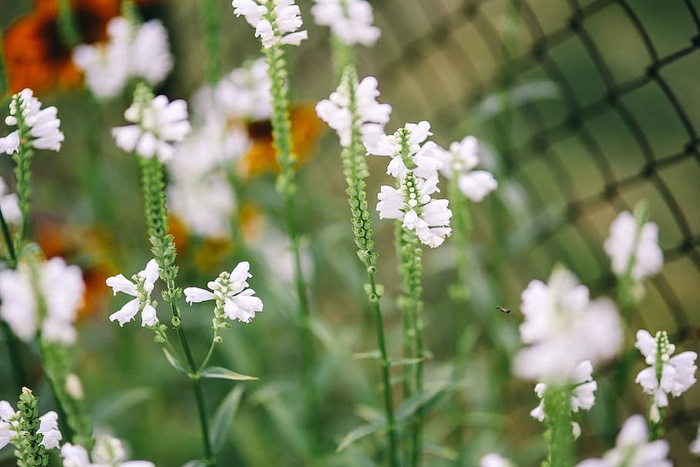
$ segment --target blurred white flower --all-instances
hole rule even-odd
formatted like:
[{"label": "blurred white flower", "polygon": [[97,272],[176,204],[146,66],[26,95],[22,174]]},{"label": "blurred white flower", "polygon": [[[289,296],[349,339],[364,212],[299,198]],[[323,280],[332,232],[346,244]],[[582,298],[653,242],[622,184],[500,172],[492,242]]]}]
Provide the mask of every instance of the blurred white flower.
[{"label": "blurred white flower", "polygon": [[514,365],[514,372],[523,378],[551,383],[560,384],[571,379],[577,366],[582,361],[589,360],[592,365],[611,358],[619,351],[622,343],[622,332],[619,314],[613,302],[608,299],[589,300],[589,290],[579,283],[576,277],[568,270],[558,267],[552,273],[547,284],[537,280],[531,281],[523,292],[521,309],[525,317],[520,327],[521,339],[527,346],[516,355]]},{"label": "blurred white flower", "polygon": [[112,133],[118,147],[128,152],[134,151],[141,156],[147,158],[157,156],[160,161],[165,163],[172,157],[174,150],[172,143],[183,141],[191,129],[188,118],[186,101],[182,100],[168,101],[167,97],[160,95],[146,102],[137,90],[134,101],[124,114],[126,120],[135,124],[112,128]]},{"label": "blurred white flower", "polygon": [[250,289],[246,279],[252,277],[249,271],[249,263],[245,261],[239,263],[230,273],[222,272],[216,280],[208,282],[207,286],[211,291],[195,287],[189,287],[184,289],[186,300],[189,304],[212,300],[216,300],[216,309],[222,311],[224,316],[232,320],[238,320],[245,323],[249,322],[254,318],[256,313],[263,311],[263,304],[260,298],[254,296],[255,291]]},{"label": "blurred white flower", "polygon": [[43,439],[41,443],[46,449],[50,449],[57,448],[62,438],[62,436],[58,428],[58,417],[57,413],[53,411],[50,411],[40,417],[40,425],[38,429],[39,433],[43,434]]},{"label": "blurred white flower", "polygon": [[165,78],[173,66],[173,60],[169,50],[169,45],[166,31],[160,20],[152,20],[135,27],[124,17],[115,17],[108,22],[107,30],[108,42],[101,44],[80,44],[74,49],[73,60],[78,68],[85,73],[86,84],[92,93],[99,98],[110,98],[120,94],[131,77],[143,78],[153,86],[160,84]]},{"label": "blurred white flower", "polygon": [[126,452],[120,439],[104,434],[99,434],[96,438],[95,445],[90,456],[87,450],[82,446],[69,443],[64,444],[61,449],[61,455],[64,467],[154,467],[154,464],[148,461],[126,461]]},{"label": "blurred white flower", "polygon": [[[353,125],[359,125],[362,142],[370,145],[384,133],[384,127],[389,120],[392,108],[389,104],[378,103],[377,98],[380,94],[378,90],[378,81],[374,76],[366,77],[356,85],[354,92],[350,87],[355,85],[347,74],[345,75],[336,91],[332,93],[328,99],[321,100],[316,106],[317,115],[338,133],[341,146],[349,147],[351,143],[351,136]],[[351,107],[352,94],[354,94],[356,115],[352,116]]]},{"label": "blurred white flower", "polygon": [[140,310],[142,318],[142,326],[153,326],[158,323],[156,311],[152,303],[150,296],[154,288],[154,285],[159,276],[159,267],[155,259],[151,259],[147,264],[145,269],[133,276],[131,281],[121,274],[110,277],[106,280],[106,285],[112,288],[114,296],[118,291],[137,298],[128,302],[119,310],[109,316],[110,321],[116,321],[122,326],[133,319]]},{"label": "blurred white flower", "polygon": [[635,382],[641,385],[645,393],[653,395],[655,409],[668,406],[668,394],[678,397],[696,383],[695,373],[697,369],[695,362],[698,356],[696,352],[687,351],[671,357],[675,350],[675,345],[671,344],[665,331],[659,331],[654,338],[647,330],[639,330],[636,335],[637,339],[635,345],[645,357],[645,361],[649,366],[638,373]]},{"label": "blurred white flower", "polygon": [[8,188],[4,180],[0,176],[0,209],[6,222],[10,224],[19,224],[23,218],[20,210],[18,197],[16,193],[7,193]]},{"label": "blurred white flower", "polygon": [[[34,338],[37,330],[41,329],[42,338],[49,342],[55,342],[69,345],[75,342],[77,335],[73,325],[79,308],[83,302],[83,296],[85,288],[80,268],[76,266],[68,266],[62,258],[55,257],[40,265],[36,274],[36,283],[32,282],[34,276],[27,263],[20,263],[18,269],[0,271],[0,297],[2,301],[0,308],[0,315],[9,324],[13,331],[22,341],[29,342]],[[40,323],[39,302],[36,295],[41,293],[41,302],[45,308]]]},{"label": "blurred white flower", "polygon": [[577,464],[577,467],[672,467],[672,463],[666,459],[669,452],[668,442],[664,440],[648,441],[647,426],[646,420],[640,415],[632,415],[624,424],[617,438],[615,447],[604,454],[603,458],[589,459]]},{"label": "blurred white flower", "polygon": [[[57,117],[57,109],[53,105],[41,110],[41,102],[34,96],[32,90],[26,88],[12,96],[9,106],[10,115],[5,118],[5,123],[9,126],[19,126],[20,119],[29,130],[29,134],[24,136],[30,140],[31,146],[37,149],[44,149],[59,151],[64,140],[64,136],[60,129],[60,121]],[[20,140],[19,129],[0,139],[0,152],[12,154],[18,151]]]},{"label": "blurred white flower", "polygon": [[483,456],[480,460],[479,467],[515,467],[513,463],[496,453],[490,453]]},{"label": "blurred white flower", "polygon": [[371,4],[364,0],[315,0],[311,10],[317,25],[329,26],[333,35],[343,43],[351,46],[359,43],[366,46],[372,46],[381,35],[381,30],[372,24],[374,20]]},{"label": "blurred white flower", "polygon": [[697,434],[695,440],[690,443],[689,448],[690,452],[696,456],[700,457],[700,427],[699,425]]},{"label": "blurred white flower", "polygon": [[[19,411],[15,411],[10,403],[4,400],[0,402],[0,450],[14,439],[21,430],[21,415]],[[40,424],[37,431],[44,436],[40,444],[44,446],[47,450],[57,448],[62,437],[61,433],[58,429],[58,415],[53,411],[49,411],[39,418]]]},{"label": "blurred white flower", "polygon": [[479,164],[478,151],[478,140],[472,136],[467,136],[462,141],[450,143],[449,152],[440,148],[436,156],[442,161],[442,166],[440,172],[448,179],[456,178],[456,182],[460,190],[466,197],[475,202],[479,202],[483,200],[486,195],[497,188],[497,182],[490,172],[482,170],[472,170]]},{"label": "blurred white flower", "polygon": [[[587,411],[591,409],[595,402],[595,392],[597,389],[597,383],[593,380],[592,375],[593,367],[590,361],[585,361],[577,365],[572,374],[570,380],[564,383],[573,387],[570,402],[571,411],[575,413],[582,409]],[[540,404],[530,412],[530,415],[540,421],[544,421],[546,415],[544,409],[544,402],[543,398],[548,387],[547,383],[538,383],[535,387],[535,392],[541,400]]]},{"label": "blurred white flower", "polygon": [[243,15],[248,23],[255,28],[255,36],[260,38],[264,47],[268,48],[280,44],[299,45],[301,41],[308,38],[308,31],[297,31],[303,24],[300,14],[300,10],[293,0],[232,0],[235,16]]},{"label": "blurred white flower", "polygon": [[610,235],[604,244],[604,248],[612,260],[612,271],[619,277],[623,276],[629,268],[632,279],[638,281],[658,273],[663,265],[663,254],[658,245],[658,226],[652,222],[648,222],[640,226],[634,216],[627,211],[622,211],[610,226]]},{"label": "blurred white flower", "polygon": [[2,400],[0,403],[0,449],[4,448],[16,434],[14,422],[19,415],[14,409],[9,402]]}]

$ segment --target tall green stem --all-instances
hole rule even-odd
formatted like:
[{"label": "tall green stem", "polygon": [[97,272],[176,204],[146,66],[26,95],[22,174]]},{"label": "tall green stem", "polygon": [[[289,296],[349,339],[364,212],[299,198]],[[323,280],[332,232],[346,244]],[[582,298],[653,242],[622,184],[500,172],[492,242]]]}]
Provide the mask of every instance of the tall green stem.
[{"label": "tall green stem", "polygon": [[291,133],[291,123],[289,117],[288,86],[287,81],[288,76],[284,51],[279,45],[264,49],[271,87],[272,105],[272,125],[273,145],[276,149],[280,172],[277,179],[277,187],[283,198],[284,213],[294,261],[295,280],[299,309],[299,324],[301,335],[302,366],[307,418],[315,433],[318,433],[317,412],[318,397],[312,374],[314,355],[313,338],[306,284],[303,275],[301,260],[299,239],[295,223],[294,197],[296,189],[294,165],[297,159],[292,150]]},{"label": "tall green stem", "polygon": [[156,158],[145,158],[139,157],[141,167],[145,209],[149,238],[152,246],[151,250],[160,268],[160,276],[166,284],[166,289],[163,293],[163,297],[170,305],[173,318],[172,322],[183,350],[188,367],[199,415],[200,425],[204,448],[205,462],[212,466],[215,462],[211,448],[208,418],[204,401],[198,369],[191,352],[181,321],[181,314],[177,304],[178,299],[182,296],[182,290],[174,284],[179,268],[175,265],[176,253],[173,236],[168,232],[167,213],[165,204],[163,164]]},{"label": "tall green stem", "polygon": [[209,84],[214,84],[220,78],[221,72],[221,40],[220,35],[221,25],[221,21],[218,9],[218,4],[217,0],[204,0],[202,8],[202,18],[207,52],[206,73],[206,79]]},{"label": "tall green stem", "polygon": [[350,111],[353,116],[353,125],[350,145],[342,151],[343,171],[348,187],[346,191],[351,210],[354,239],[358,250],[358,255],[365,267],[369,284],[366,292],[374,314],[375,328],[380,356],[380,365],[385,412],[387,423],[387,437],[389,456],[389,464],[393,467],[399,467],[398,445],[389,370],[390,364],[386,347],[380,304],[381,290],[376,282],[377,256],[374,246],[372,225],[368,208],[365,179],[370,175],[366,159],[365,150],[360,137],[360,125],[355,94],[358,83],[354,66],[347,65],[342,80],[347,86],[350,96]]},{"label": "tall green stem", "polygon": [[555,387],[549,388],[545,391],[544,398],[545,422],[549,429],[547,434],[549,446],[549,467],[568,467],[573,466],[575,454],[574,451],[574,439],[572,427],[571,410],[570,402],[571,396],[571,387]]}]

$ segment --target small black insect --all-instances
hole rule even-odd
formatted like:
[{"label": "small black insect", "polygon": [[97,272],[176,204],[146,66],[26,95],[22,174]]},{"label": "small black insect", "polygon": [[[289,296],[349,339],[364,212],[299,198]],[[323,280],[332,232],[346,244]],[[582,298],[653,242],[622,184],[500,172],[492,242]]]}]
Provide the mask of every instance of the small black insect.
[{"label": "small black insect", "polygon": [[497,307],[495,308],[503,313],[510,314],[512,310],[510,309],[499,306],[495,306]]}]

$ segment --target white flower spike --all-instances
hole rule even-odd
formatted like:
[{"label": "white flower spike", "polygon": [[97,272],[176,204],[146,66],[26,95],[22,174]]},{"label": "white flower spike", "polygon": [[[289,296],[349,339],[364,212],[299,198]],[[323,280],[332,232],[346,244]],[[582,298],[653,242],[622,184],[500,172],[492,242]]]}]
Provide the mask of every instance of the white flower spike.
[{"label": "white flower spike", "polygon": [[671,357],[675,350],[675,346],[671,344],[665,331],[659,331],[654,338],[647,330],[639,330],[636,335],[637,339],[635,345],[645,357],[645,361],[649,366],[638,373],[635,382],[641,385],[645,393],[652,395],[654,400],[652,408],[652,416],[658,413],[658,408],[668,406],[668,394],[678,397],[696,383],[695,373],[697,369],[696,362],[698,356],[696,352],[687,351]]},{"label": "white flower spike", "polygon": [[668,442],[664,440],[648,441],[646,420],[640,415],[632,415],[624,424],[617,438],[615,448],[605,453],[603,458],[585,460],[577,465],[577,467],[672,467],[672,463],[666,459],[669,452]]},{"label": "white flower spike", "polygon": [[514,372],[523,378],[545,382],[559,384],[572,380],[576,368],[582,361],[589,360],[592,365],[611,358],[618,352],[622,344],[622,332],[619,314],[613,302],[608,299],[598,299],[590,302],[588,289],[568,270],[558,267],[552,273],[547,284],[537,280],[531,282],[523,292],[521,310],[525,317],[520,327],[521,339],[527,346],[516,355],[514,365]]},{"label": "white flower spike", "polygon": [[467,198],[474,202],[481,202],[487,194],[496,189],[498,185],[496,180],[490,172],[483,170],[472,170],[479,164],[478,151],[478,143],[477,139],[471,136],[467,136],[462,141],[450,143],[449,152],[441,149],[436,156],[442,161],[442,167],[440,171],[445,178],[449,179],[456,178],[452,183],[457,183],[460,190]]},{"label": "white flower spike", "polygon": [[159,268],[155,259],[151,259],[147,264],[144,270],[133,276],[131,281],[121,274],[111,277],[106,280],[106,284],[113,289],[113,294],[121,292],[136,298],[128,302],[119,310],[109,316],[110,321],[117,321],[122,326],[133,319],[140,311],[142,319],[142,326],[153,326],[158,323],[157,314],[150,297],[159,273]]},{"label": "white flower spike", "polygon": [[128,152],[134,151],[144,158],[158,157],[161,162],[165,163],[172,157],[174,150],[172,143],[178,143],[183,141],[191,129],[188,119],[187,103],[183,100],[168,101],[167,97],[160,95],[151,99],[150,92],[143,87],[136,90],[134,101],[124,114],[127,121],[134,124],[111,129],[118,147]]},{"label": "white flower spike", "polygon": [[332,34],[343,43],[350,46],[357,44],[372,46],[377,41],[381,34],[381,30],[372,24],[374,20],[371,4],[364,0],[315,0],[311,10],[317,24],[330,27]]},{"label": "white flower spike", "polygon": [[[26,88],[13,96],[10,102],[10,115],[5,118],[5,123],[9,126],[29,127],[29,134],[25,136],[30,140],[31,146],[37,149],[46,149],[58,152],[64,139],[64,135],[60,130],[60,121],[57,117],[57,109],[53,105],[41,110],[41,102],[33,95],[33,91]],[[19,150],[20,138],[19,129],[0,139],[0,151],[11,155]]]},{"label": "white flower spike", "polygon": [[610,226],[610,236],[605,242],[604,247],[611,259],[613,272],[619,277],[623,276],[629,268],[632,279],[636,281],[640,281],[645,278],[657,274],[663,266],[663,254],[658,245],[658,226],[652,222],[647,222],[640,226],[634,216],[629,211],[622,211]]},{"label": "white flower spike", "polygon": [[222,272],[217,279],[206,284],[211,291],[195,287],[189,287],[184,289],[186,300],[189,304],[212,300],[216,301],[215,314],[220,314],[229,319],[248,323],[254,318],[256,313],[263,311],[263,304],[260,298],[254,296],[255,291],[248,287],[247,279],[252,277],[249,272],[249,263],[245,261],[238,264],[230,273]]},{"label": "white flower spike", "polygon": [[303,24],[300,14],[299,6],[295,4],[293,0],[232,0],[235,16],[243,15],[248,23],[255,28],[255,36],[260,38],[264,48],[270,48],[276,45],[298,45],[309,36],[307,31],[297,31]]}]

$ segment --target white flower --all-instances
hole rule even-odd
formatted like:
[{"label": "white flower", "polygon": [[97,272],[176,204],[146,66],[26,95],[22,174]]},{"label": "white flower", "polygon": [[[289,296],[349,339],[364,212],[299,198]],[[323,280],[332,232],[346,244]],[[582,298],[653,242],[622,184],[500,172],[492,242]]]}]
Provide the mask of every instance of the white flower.
[{"label": "white flower", "polygon": [[622,211],[610,226],[610,235],[603,245],[611,259],[613,272],[619,277],[623,276],[631,266],[630,273],[633,280],[640,281],[645,278],[657,274],[663,266],[663,254],[658,245],[658,227],[655,223],[649,222],[645,223],[640,227],[634,216],[627,211]]},{"label": "white flower", "polygon": [[479,467],[514,467],[514,464],[500,455],[496,453],[490,453],[483,456],[480,460]]},{"label": "white flower", "polygon": [[417,124],[408,123],[391,135],[383,135],[365,144],[368,153],[380,156],[388,156],[392,158],[386,173],[398,178],[405,175],[408,170],[403,160],[402,147],[402,140],[408,145],[408,152],[405,156],[414,162],[419,169],[416,175],[426,179],[436,175],[442,164],[437,157],[438,152],[437,145],[431,142],[422,146],[421,145],[431,134],[430,129],[430,122],[422,121]]},{"label": "white flower", "polygon": [[125,87],[130,75],[130,43],[132,39],[132,29],[128,20],[122,17],[115,17],[108,22],[107,29],[108,41],[104,44],[78,44],[73,51],[73,60],[77,67],[84,72],[86,85],[97,98],[110,98],[119,94]]},{"label": "white flower", "polygon": [[118,292],[122,292],[127,294],[136,298],[126,303],[121,309],[109,316],[110,321],[118,321],[121,326],[134,319],[135,315],[140,311],[142,315],[142,326],[153,326],[158,323],[156,311],[150,298],[151,293],[154,288],[154,283],[158,279],[159,267],[155,259],[151,259],[146,265],[145,269],[133,276],[131,281],[121,274],[108,278],[106,281],[107,286],[112,287],[114,296]]},{"label": "white flower", "polygon": [[[63,259],[56,257],[40,265],[36,274],[36,284],[32,282],[33,275],[28,265],[22,262],[18,269],[0,271],[0,297],[2,301],[0,308],[0,315],[9,324],[13,331],[21,340],[28,342],[33,339],[38,329],[41,329],[42,338],[49,342],[55,342],[69,345],[75,342],[77,334],[73,326],[79,308],[82,304],[85,287],[80,268],[76,266],[68,266]],[[39,302],[36,295],[41,293],[41,301],[45,308],[45,314],[39,323]]]},{"label": "white flower", "polygon": [[39,433],[43,434],[43,439],[41,443],[47,449],[57,448],[62,437],[62,436],[58,428],[58,417],[57,413],[53,411],[50,411],[40,417],[40,426],[38,429]]},{"label": "white flower", "polygon": [[672,463],[666,459],[669,452],[669,447],[667,441],[659,440],[648,442],[647,435],[647,423],[642,415],[632,415],[624,424],[617,438],[615,448],[605,453],[603,458],[586,460],[576,465],[579,467],[672,467]]},{"label": "white flower", "polygon": [[156,156],[163,162],[167,162],[173,155],[174,149],[171,143],[176,142],[182,142],[191,129],[190,125],[187,119],[187,103],[183,100],[168,101],[167,97],[160,95],[144,103],[144,96],[139,96],[139,90],[137,90],[134,102],[124,113],[126,120],[135,124],[111,129],[118,147],[128,152],[134,151],[143,157],[148,158]]},{"label": "white flower", "polygon": [[[377,78],[373,77],[365,77],[359,84],[353,83],[349,75],[345,75],[336,91],[331,94],[329,98],[321,101],[316,105],[316,111],[319,117],[339,134],[341,147],[350,147],[353,123],[359,126],[362,142],[370,145],[383,134],[385,125],[389,120],[392,109],[390,105],[378,103],[376,99],[379,95]],[[352,115],[350,107],[353,93],[355,101],[356,116]],[[355,86],[354,91],[350,86]]]},{"label": "white flower", "polygon": [[13,423],[19,415],[19,412],[14,410],[9,402],[2,400],[0,403],[0,449],[4,448],[16,434],[15,424]]},{"label": "white flower", "polygon": [[[597,389],[597,383],[593,380],[592,375],[593,367],[590,361],[585,361],[577,365],[571,376],[571,380],[565,383],[574,387],[570,399],[570,403],[571,411],[575,413],[582,409],[587,411],[591,409],[595,402],[595,392]],[[546,415],[544,411],[544,402],[543,398],[548,387],[547,383],[538,383],[535,387],[535,392],[541,400],[540,404],[530,412],[530,415],[540,421],[544,420]]]},{"label": "white flower", "polygon": [[126,452],[120,440],[111,436],[99,434],[96,439],[95,445],[90,456],[87,451],[83,446],[67,443],[62,446],[61,453],[64,467],[154,467],[153,463],[146,461],[125,461],[126,457]]},{"label": "white flower", "polygon": [[232,0],[235,16],[243,15],[248,23],[255,28],[255,36],[260,38],[264,47],[268,48],[280,44],[300,45],[301,41],[308,38],[308,31],[297,31],[303,24],[300,14],[300,10],[293,0]]},{"label": "white flower", "polygon": [[101,44],[90,45],[80,44],[74,49],[73,59],[77,67],[85,73],[86,84],[93,94],[99,98],[110,98],[119,94],[124,88],[131,77],[141,77],[154,86],[161,83],[173,66],[173,60],[170,53],[166,30],[159,20],[151,20],[135,28],[125,17],[114,17],[107,25],[108,42]]},{"label": "white flower", "polygon": [[527,346],[516,355],[514,365],[514,372],[523,378],[559,384],[571,379],[577,364],[588,359],[593,364],[612,358],[618,351],[622,343],[622,333],[619,315],[614,303],[607,299],[589,300],[589,291],[585,286],[581,285],[573,274],[564,268],[556,268],[552,273],[547,284],[537,280],[531,282],[523,292],[521,310],[526,318],[520,327],[521,339]]},{"label": "white flower", "polygon": [[[33,96],[32,90],[26,88],[13,96],[10,105],[10,114],[4,121],[9,126],[17,126],[21,119],[29,129],[29,135],[25,135],[31,142],[32,146],[37,149],[47,149],[55,151],[59,151],[64,140],[64,136],[60,129],[60,121],[57,117],[57,109],[53,105],[41,110],[41,102]],[[4,138],[0,138],[0,151],[11,155],[19,149],[20,132],[14,131]]]},{"label": "white flower", "polygon": [[222,272],[216,280],[209,282],[207,286],[212,292],[196,287],[189,287],[184,289],[186,300],[189,304],[212,300],[216,300],[216,310],[223,312],[223,315],[232,320],[238,320],[245,323],[249,322],[254,318],[255,313],[263,310],[263,304],[260,298],[254,296],[255,292],[249,288],[246,279],[252,277],[249,273],[249,263],[245,261],[238,264],[230,273]]},{"label": "white flower", "polygon": [[700,457],[700,427],[699,425],[695,441],[692,441],[689,447],[690,452],[696,456]]},{"label": "white flower", "polygon": [[315,0],[315,4],[311,7],[311,11],[317,24],[330,27],[333,35],[346,45],[362,44],[369,47],[374,44],[381,34],[380,29],[373,25],[373,12],[370,4],[364,0]]},{"label": "white flower", "polygon": [[436,156],[442,161],[441,173],[448,179],[456,178],[456,182],[460,190],[466,197],[475,202],[480,202],[489,193],[497,188],[497,182],[490,172],[481,170],[471,170],[479,164],[479,159],[477,155],[478,149],[478,143],[477,139],[471,136],[467,136],[461,142],[452,142],[448,151],[440,150]]},{"label": "white flower", "polygon": [[697,369],[695,362],[697,358],[697,353],[690,351],[683,352],[675,356],[671,357],[675,350],[675,346],[669,342],[666,331],[659,331],[654,338],[647,330],[639,330],[636,335],[637,339],[635,345],[645,357],[645,361],[650,366],[639,372],[634,382],[641,385],[645,393],[652,395],[654,399],[654,405],[657,409],[668,405],[668,394],[678,397],[696,383],[695,373]]},{"label": "white flower", "polygon": [[[21,416],[20,412],[15,410],[9,402],[2,400],[0,403],[0,450],[9,443],[14,442],[13,438],[20,432]],[[43,435],[43,439],[40,444],[44,446],[47,450],[57,448],[62,437],[61,433],[58,429],[58,416],[55,411],[50,411],[39,418],[40,425],[37,431]]]},{"label": "white flower", "polygon": [[[12,224],[19,224],[23,218],[19,207],[19,202],[17,194],[13,193],[7,193],[8,189],[4,180],[0,177],[0,209],[6,222]],[[0,152],[2,152],[1,148]]]}]

